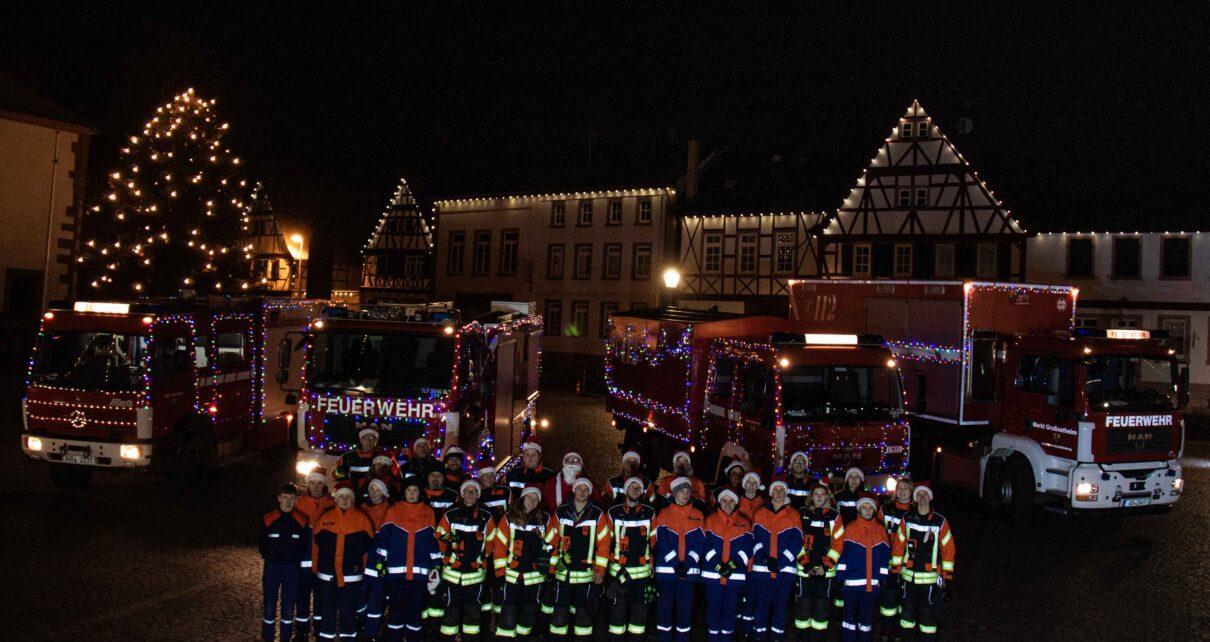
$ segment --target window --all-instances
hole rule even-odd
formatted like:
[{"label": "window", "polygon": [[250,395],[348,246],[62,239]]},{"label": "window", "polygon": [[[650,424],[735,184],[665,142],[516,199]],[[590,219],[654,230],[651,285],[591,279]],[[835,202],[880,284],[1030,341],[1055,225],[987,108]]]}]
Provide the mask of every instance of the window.
[{"label": "window", "polygon": [[490,261],[492,237],[492,232],[488,230],[475,231],[473,254],[473,258],[472,273],[478,275],[484,275],[488,274],[490,267]]},{"label": "window", "polygon": [[600,326],[600,338],[606,338],[609,336],[610,324],[610,317],[618,312],[620,308],[618,301],[604,301],[601,303]]},{"label": "window", "polygon": [[871,273],[871,246],[868,244],[859,244],[853,246],[853,275],[858,276],[869,276]]},{"label": "window", "polygon": [[609,243],[604,245],[603,252],[602,275],[602,279],[607,280],[615,280],[620,279],[622,262],[622,244]]},{"label": "window", "polygon": [[1120,279],[1138,279],[1141,275],[1141,240],[1137,238],[1115,238],[1113,248],[1113,264],[1112,277]]},{"label": "window", "polygon": [[998,260],[997,245],[988,243],[983,243],[977,245],[976,266],[976,272],[978,277],[995,277],[998,273]]},{"label": "window", "polygon": [[726,358],[718,358],[715,365],[715,375],[711,391],[711,395],[719,398],[726,399],[731,397],[734,368],[734,362]]},{"label": "window", "polygon": [[577,225],[582,226],[591,226],[593,213],[593,204],[591,200],[579,201],[579,208],[578,212]]},{"label": "window", "polygon": [[551,227],[561,227],[565,226],[565,207],[566,203],[563,201],[553,201],[551,211]]},{"label": "window", "polygon": [[898,192],[898,208],[902,209],[906,209],[910,207],[911,190],[907,189],[900,189]]},{"label": "window", "polygon": [[458,275],[463,273],[464,266],[466,235],[464,231],[455,231],[449,233],[449,249],[447,267],[447,273],[450,275]]},{"label": "window", "polygon": [[1191,240],[1187,237],[1166,237],[1161,240],[1161,278],[1178,279],[1190,278],[1191,274]]},{"label": "window", "polygon": [[591,270],[592,248],[592,244],[576,244],[575,249],[573,272],[573,278],[578,279],[587,279],[591,278]]},{"label": "window", "polygon": [[775,271],[779,273],[794,273],[795,232],[777,232],[775,236]]},{"label": "window", "polygon": [[404,257],[403,268],[403,272],[404,276],[419,276],[423,274],[424,270],[424,256],[418,255],[409,255]]},{"label": "window", "polygon": [[652,200],[649,198],[645,198],[638,201],[638,207],[636,217],[636,224],[643,225],[647,225],[652,223]]},{"label": "window", "polygon": [[915,207],[919,209],[928,208],[928,188],[916,188],[915,193]]},{"label": "window", "polygon": [[1069,238],[1067,245],[1067,277],[1094,277],[1094,249],[1093,240],[1089,238]]},{"label": "window", "polygon": [[1053,406],[1070,406],[1074,401],[1074,382],[1072,362],[1067,360],[1060,360],[1052,356],[1030,355],[1021,355],[1016,382],[1017,387],[1027,392],[1045,395],[1047,404]]},{"label": "window", "polygon": [[750,274],[756,272],[757,258],[757,252],[758,236],[754,233],[745,233],[740,236],[739,243],[739,272],[746,274]]},{"label": "window", "polygon": [[170,378],[188,371],[192,362],[187,337],[155,337],[152,369],[158,382]]},{"label": "window", "polygon": [[898,244],[894,246],[894,256],[893,273],[895,277],[911,277],[913,273],[913,246],[906,244]]},{"label": "window", "polygon": [[763,367],[750,367],[743,373],[740,409],[742,414],[754,417],[763,417],[766,413],[766,409],[772,405],[767,403],[769,394],[772,390],[770,373]]},{"label": "window", "polygon": [[560,280],[564,278],[565,250],[564,244],[549,244],[548,249],[547,272],[547,278],[553,280]]},{"label": "window", "polygon": [[652,256],[652,247],[650,243],[636,243],[633,248],[632,269],[632,280],[647,280],[651,278]]},{"label": "window", "polygon": [[503,230],[501,235],[502,243],[500,258],[499,274],[503,276],[508,276],[515,275],[517,270],[519,231],[515,229]]},{"label": "window", "polygon": [[562,335],[562,299],[548,299],[545,302],[544,319],[544,335],[554,337]]},{"label": "window", "polygon": [[914,131],[914,126],[912,122],[908,121],[904,121],[901,125],[900,130],[900,139],[909,139],[913,137]]},{"label": "window", "polygon": [[622,200],[611,200],[608,204],[608,209],[606,223],[608,225],[621,225],[622,221]]},{"label": "window", "polygon": [[955,246],[952,244],[938,244],[935,246],[934,267],[934,278],[953,278],[955,269]]},{"label": "window", "polygon": [[586,301],[573,301],[572,304],[573,309],[571,323],[567,333],[570,336],[574,336],[583,337],[588,336],[589,318],[589,303]]},{"label": "window", "polygon": [[1183,362],[1187,362],[1190,345],[1189,330],[1191,319],[1187,316],[1168,316],[1160,315],[1158,319],[1159,329],[1166,331],[1170,334],[1169,347],[1176,350],[1176,357]]},{"label": "window", "polygon": [[708,273],[716,273],[721,270],[722,246],[722,235],[718,233],[712,233],[704,235],[704,271]]},{"label": "window", "polygon": [[1099,320],[1094,317],[1077,316],[1074,325],[1075,328],[1087,328],[1094,329],[1099,327]]},{"label": "window", "polygon": [[926,139],[930,137],[928,122],[926,120],[921,122],[917,123],[917,132],[916,134],[918,138]]},{"label": "window", "polygon": [[216,344],[216,350],[217,360],[219,365],[242,362],[246,360],[246,337],[244,333],[240,332],[227,332],[218,334]]},{"label": "window", "polygon": [[986,333],[993,336],[979,336],[986,331],[975,331],[969,359],[968,396],[973,401],[995,401],[996,377],[995,344],[994,332]]}]

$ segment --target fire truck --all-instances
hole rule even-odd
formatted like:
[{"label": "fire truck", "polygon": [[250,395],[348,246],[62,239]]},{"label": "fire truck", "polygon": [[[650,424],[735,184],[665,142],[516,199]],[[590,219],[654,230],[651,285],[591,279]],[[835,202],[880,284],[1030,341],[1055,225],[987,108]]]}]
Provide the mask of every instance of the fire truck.
[{"label": "fire truck", "polygon": [[625,433],[624,446],[644,449],[646,462],[665,462],[676,449],[698,452],[706,468],[713,469],[725,444],[733,442],[746,450],[756,465],[769,473],[784,464],[786,454],[801,451],[808,454],[808,468],[816,477],[844,472],[848,467],[861,466],[873,488],[886,489],[888,478],[905,470],[908,463],[908,425],[903,413],[901,382],[896,361],[879,336],[805,332],[803,324],[771,316],[744,316],[672,307],[613,314],[606,348],[605,369],[608,409],[617,428]]},{"label": "fire truck", "polygon": [[1176,504],[1184,486],[1179,458],[1183,450],[1184,426],[1180,411],[1187,401],[1188,369],[1180,367],[1163,333],[1134,329],[1092,331],[1074,328],[1078,289],[1068,286],[989,282],[803,281],[791,284],[791,317],[812,326],[840,331],[877,332],[886,337],[904,372],[907,405],[912,417],[913,445],[925,472],[940,481],[976,492],[992,507],[1022,518],[1037,504],[1059,512],[1127,511]]},{"label": "fire truck", "polygon": [[301,334],[283,338],[279,346],[279,367],[289,370],[294,351],[302,351],[303,377],[296,393],[298,454],[295,468],[302,477],[321,465],[332,471],[339,455],[358,446],[358,432],[369,426],[379,431],[379,448],[405,458],[414,439],[424,435],[439,453],[449,446],[461,446],[470,461],[495,464],[503,471],[537,424],[536,405],[539,394],[542,318],[532,313],[533,303],[496,302],[491,311],[463,324],[459,312],[448,303],[378,305],[359,309],[330,308]]},{"label": "fire truck", "polygon": [[[77,301],[71,306],[53,306],[45,313],[30,364],[22,407],[23,421],[22,448],[30,458],[49,462],[52,480],[62,489],[80,489],[96,470],[163,470],[177,490],[194,493],[206,490],[216,466],[243,455],[290,442],[293,413],[278,385],[266,385],[265,372],[277,371],[275,360],[263,348],[288,332],[305,328],[321,305],[317,302],[264,299],[192,298],[112,302]],[[285,382],[298,378],[296,373],[287,373]]]}]

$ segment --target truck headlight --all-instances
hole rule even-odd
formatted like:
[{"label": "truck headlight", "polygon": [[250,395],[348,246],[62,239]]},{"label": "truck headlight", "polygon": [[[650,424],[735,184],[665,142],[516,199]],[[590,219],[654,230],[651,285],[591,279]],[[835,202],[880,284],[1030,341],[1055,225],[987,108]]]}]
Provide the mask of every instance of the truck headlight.
[{"label": "truck headlight", "polygon": [[32,451],[36,451],[40,452],[43,448],[42,440],[39,437],[29,436],[26,439],[27,448]]},{"label": "truck headlight", "polygon": [[313,460],[304,460],[296,462],[296,472],[301,476],[305,477],[308,475],[319,465],[317,461]]},{"label": "truck headlight", "polygon": [[1183,478],[1177,478],[1172,481],[1171,485],[1173,493],[1180,493],[1183,489]]},{"label": "truck headlight", "polygon": [[1099,490],[1099,488],[1097,484],[1086,482],[1079,482],[1075,488],[1075,494],[1077,499],[1084,500],[1094,499]]},{"label": "truck headlight", "polygon": [[138,460],[141,455],[141,451],[140,446],[124,444],[120,446],[119,452],[120,458],[128,460]]},{"label": "truck headlight", "polygon": [[887,479],[886,486],[886,491],[889,493],[894,493],[897,487],[898,483],[897,479],[892,476]]}]

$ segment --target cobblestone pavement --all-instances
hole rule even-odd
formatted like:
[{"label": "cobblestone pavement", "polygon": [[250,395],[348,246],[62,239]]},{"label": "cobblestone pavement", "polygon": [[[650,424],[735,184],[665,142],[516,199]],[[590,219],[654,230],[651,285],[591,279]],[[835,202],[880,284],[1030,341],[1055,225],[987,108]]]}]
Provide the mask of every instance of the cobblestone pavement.
[{"label": "cobblestone pavement", "polygon": [[[44,466],[26,463],[17,446],[18,416],[5,413],[0,463],[7,471],[0,486],[0,503],[7,507],[0,522],[0,548],[6,555],[5,571],[0,574],[0,621],[5,621],[6,639],[254,640],[259,635],[260,565],[253,540],[259,515],[270,509],[273,488],[292,473],[292,453],[275,452],[224,468],[216,494],[199,504],[173,502],[155,477],[134,475],[98,475],[83,494],[65,495],[55,492]],[[1210,591],[1210,540],[1205,533],[1210,517],[1210,441],[1192,441],[1186,457],[1187,494],[1177,509],[1168,515],[1136,517],[1115,525],[1042,516],[1028,529],[1014,529],[980,512],[969,499],[941,494],[938,509],[953,521],[959,552],[950,608],[942,625],[945,640],[1210,640],[1210,620],[1203,605]],[[610,474],[619,454],[601,399],[546,392],[540,411],[554,422],[542,441],[552,462],[573,446],[592,467],[594,477]]]}]

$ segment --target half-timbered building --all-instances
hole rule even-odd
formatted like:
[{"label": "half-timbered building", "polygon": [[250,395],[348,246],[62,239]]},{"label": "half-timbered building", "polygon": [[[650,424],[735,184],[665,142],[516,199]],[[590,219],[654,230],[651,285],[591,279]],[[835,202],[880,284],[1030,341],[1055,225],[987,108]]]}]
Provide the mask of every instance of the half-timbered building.
[{"label": "half-timbered building", "polygon": [[257,182],[251,196],[244,232],[245,236],[245,255],[251,262],[251,274],[257,289],[263,292],[280,293],[295,292],[298,288],[298,264],[274,214],[273,208],[262,184]]},{"label": "half-timbered building", "polygon": [[433,244],[431,224],[421,210],[405,179],[401,179],[396,190],[378,221],[372,234],[362,249],[363,260],[360,299],[364,303],[425,301],[431,296],[433,289],[431,262]]}]

